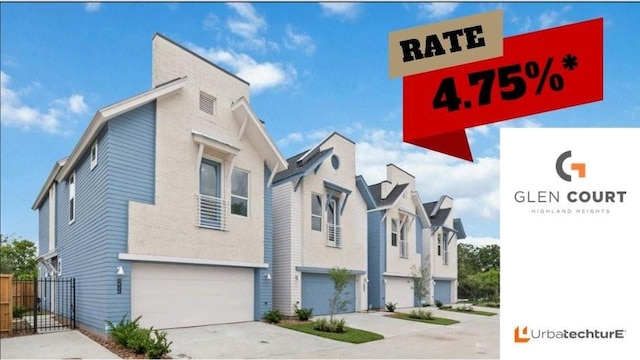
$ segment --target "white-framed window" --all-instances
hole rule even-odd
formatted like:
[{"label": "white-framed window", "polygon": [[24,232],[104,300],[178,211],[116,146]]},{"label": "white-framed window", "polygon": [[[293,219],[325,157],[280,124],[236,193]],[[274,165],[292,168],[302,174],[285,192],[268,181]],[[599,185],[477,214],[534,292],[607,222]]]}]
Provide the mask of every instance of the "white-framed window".
[{"label": "white-framed window", "polygon": [[398,236],[398,220],[396,219],[392,219],[391,222],[391,245],[393,246],[397,246]]},{"label": "white-framed window", "polygon": [[448,237],[446,233],[444,234],[443,235],[443,265],[448,265],[448,244],[447,237]]},{"label": "white-framed window", "polygon": [[91,148],[90,155],[90,167],[92,171],[98,163],[98,141],[94,142]]},{"label": "white-framed window", "polygon": [[237,215],[248,217],[249,201],[249,172],[240,169],[234,168],[232,173],[231,190],[231,213]]},{"label": "white-framed window", "polygon": [[442,234],[440,233],[438,233],[437,238],[437,255],[440,256],[441,256],[442,248]]},{"label": "white-framed window", "polygon": [[76,207],[76,175],[74,171],[69,178],[68,182],[69,188],[69,222],[70,224],[74,222],[75,221]]},{"label": "white-framed window", "polygon": [[199,107],[201,111],[202,111],[210,115],[215,115],[215,111],[216,99],[215,97],[202,91],[200,91]]},{"label": "white-framed window", "polygon": [[402,223],[400,230],[400,257],[403,258],[408,258],[408,253],[407,232],[407,225],[406,221]]},{"label": "white-framed window", "polygon": [[322,207],[322,196],[317,194],[311,194],[311,226],[312,230],[318,231],[322,231],[322,223],[323,219],[322,212],[323,214]]}]

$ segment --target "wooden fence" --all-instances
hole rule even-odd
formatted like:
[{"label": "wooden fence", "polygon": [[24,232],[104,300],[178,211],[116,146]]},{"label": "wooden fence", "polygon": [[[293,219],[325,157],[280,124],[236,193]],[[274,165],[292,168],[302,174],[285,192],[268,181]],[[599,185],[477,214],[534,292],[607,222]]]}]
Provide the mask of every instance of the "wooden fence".
[{"label": "wooden fence", "polygon": [[13,290],[13,307],[15,308],[20,307],[33,310],[35,306],[35,302],[36,292],[34,281],[14,281],[12,286]]},{"label": "wooden fence", "polygon": [[13,288],[12,287],[12,275],[0,274],[0,337],[11,336],[13,331],[12,320],[13,316],[12,307],[12,302],[13,298],[12,293]]}]

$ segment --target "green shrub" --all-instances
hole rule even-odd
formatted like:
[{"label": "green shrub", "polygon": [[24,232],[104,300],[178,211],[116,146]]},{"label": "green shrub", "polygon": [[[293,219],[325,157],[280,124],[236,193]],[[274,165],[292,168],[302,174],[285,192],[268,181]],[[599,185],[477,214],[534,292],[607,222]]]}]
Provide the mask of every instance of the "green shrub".
[{"label": "green shrub", "polygon": [[147,348],[147,354],[149,358],[156,359],[160,358],[170,352],[170,347],[173,342],[167,342],[167,332],[165,331],[158,332],[158,330],[153,330],[154,337],[150,339],[149,344]]},{"label": "green shrub", "polygon": [[130,349],[137,354],[145,354],[151,358],[160,358],[170,352],[170,347],[172,343],[167,341],[167,331],[160,332],[152,327],[148,329],[139,326],[140,316],[132,321],[126,320],[126,314],[117,325],[109,321],[106,321],[109,329],[109,334],[116,344]]},{"label": "green shrub", "polygon": [[324,318],[315,321],[313,327],[315,330],[334,333],[344,333],[346,330],[346,322],[344,318],[339,319],[337,318],[330,319]]},{"label": "green shrub", "polygon": [[390,301],[385,304],[386,310],[390,312],[394,312],[396,308],[397,304],[398,303],[393,303]]},{"label": "green shrub", "polygon": [[265,313],[263,317],[266,322],[276,324],[280,322],[282,318],[282,315],[279,310],[275,309],[274,309]]},{"label": "green shrub", "polygon": [[150,334],[152,330],[144,328],[138,328],[127,340],[127,347],[133,351],[137,354],[145,354],[151,342]]},{"label": "green shrub", "polygon": [[294,305],[295,312],[297,316],[300,321],[308,321],[313,315],[313,308],[298,308],[297,305]]},{"label": "green shrub", "polygon": [[13,318],[20,318],[29,310],[26,308],[21,306],[17,306],[13,308]]},{"label": "green shrub", "polygon": [[116,325],[109,321],[106,321],[109,329],[110,329],[109,333],[115,343],[124,347],[127,347],[128,341],[137,331],[140,328],[138,324],[141,316],[132,321],[126,319],[126,315],[124,315],[120,322]]},{"label": "green shrub", "polygon": [[456,311],[464,312],[468,312],[473,311],[473,307],[470,305],[463,305],[455,308]]},{"label": "green shrub", "polygon": [[409,315],[410,318],[418,319],[423,320],[431,320],[433,319],[431,311],[419,310],[413,310]]},{"label": "green shrub", "polygon": [[444,305],[443,304],[440,300],[436,300],[435,303],[436,307],[440,308]]}]

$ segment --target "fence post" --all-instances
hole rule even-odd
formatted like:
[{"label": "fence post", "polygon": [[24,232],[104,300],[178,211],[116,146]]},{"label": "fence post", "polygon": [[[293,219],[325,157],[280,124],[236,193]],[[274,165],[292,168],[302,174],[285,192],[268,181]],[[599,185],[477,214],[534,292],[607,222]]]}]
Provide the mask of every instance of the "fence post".
[{"label": "fence post", "polygon": [[38,283],[38,279],[34,277],[33,284],[34,288],[33,295],[34,293],[33,300],[33,307],[32,314],[33,312],[34,322],[33,320],[34,326],[33,333],[35,334],[37,333],[38,309],[38,302],[39,294]]},{"label": "fence post", "polygon": [[75,282],[76,282],[75,278],[72,278],[72,303],[73,301],[72,309],[73,329],[77,328],[76,327],[76,286]]}]

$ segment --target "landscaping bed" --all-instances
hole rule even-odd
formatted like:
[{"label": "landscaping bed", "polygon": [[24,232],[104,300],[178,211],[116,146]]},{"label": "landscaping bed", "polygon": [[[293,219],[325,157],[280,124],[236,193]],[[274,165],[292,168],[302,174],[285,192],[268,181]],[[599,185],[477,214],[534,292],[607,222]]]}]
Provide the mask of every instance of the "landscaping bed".
[{"label": "landscaping bed", "polygon": [[438,325],[449,325],[459,323],[459,321],[451,319],[446,318],[432,317],[430,319],[414,318],[409,315],[411,314],[401,313],[393,313],[385,316],[399,319],[406,320]]},{"label": "landscaping bed", "polygon": [[289,329],[334,340],[358,344],[383,339],[382,335],[364,330],[345,327],[345,332],[340,333],[315,330],[313,321],[283,320],[278,325],[278,326]]},{"label": "landscaping bed", "polygon": [[493,316],[498,314],[494,312],[475,310],[472,306],[468,306],[464,305],[466,306],[454,306],[456,307],[444,306],[440,307],[439,310],[449,311],[453,312],[466,313],[485,316]]}]

